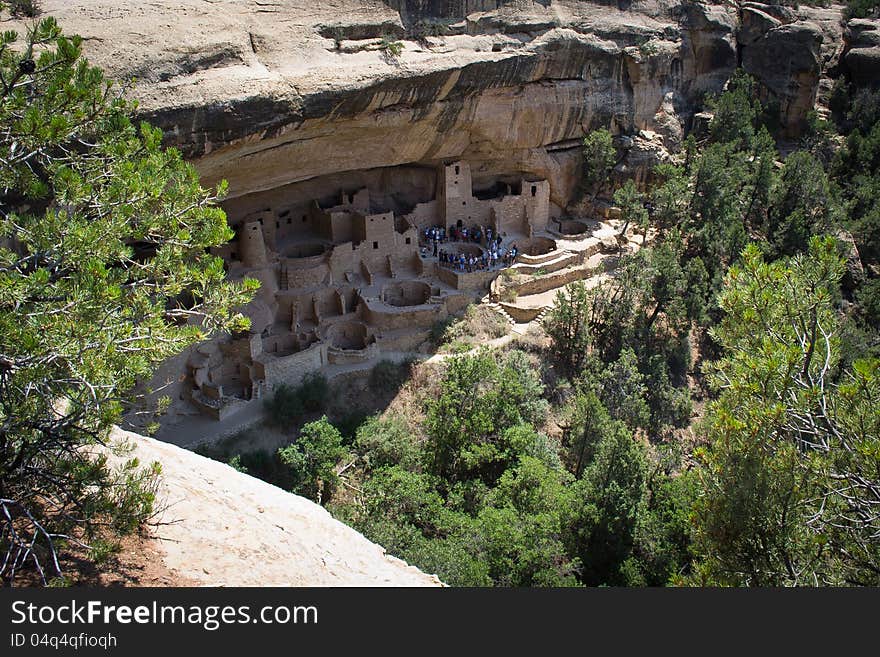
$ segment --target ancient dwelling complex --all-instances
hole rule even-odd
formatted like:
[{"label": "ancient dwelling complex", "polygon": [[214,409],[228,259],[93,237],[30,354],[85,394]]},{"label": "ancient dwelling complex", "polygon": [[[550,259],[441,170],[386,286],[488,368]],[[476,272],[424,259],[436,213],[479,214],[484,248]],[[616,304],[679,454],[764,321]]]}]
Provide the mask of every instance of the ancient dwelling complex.
[{"label": "ancient dwelling complex", "polygon": [[[280,383],[298,384],[306,374],[328,366],[361,363],[389,354],[415,350],[428,336],[432,326],[485,295],[492,280],[500,273],[500,267],[460,271],[440,264],[424,231],[433,227],[487,227],[503,238],[503,248],[516,244],[524,259],[554,250],[556,244],[547,232],[550,219],[550,186],[546,180],[523,180],[517,185],[497,185],[490,194],[474,195],[469,164],[459,161],[438,166],[436,197],[399,216],[375,204],[368,189],[341,190],[338,203],[327,208],[313,201],[307,209],[278,205],[241,217],[229,216],[237,238],[215,252],[225,260],[231,278],[253,277],[261,280],[261,291],[245,310],[251,320],[251,331],[203,343],[165,366],[159,376],[178,381],[176,401],[190,404],[209,417],[222,421],[260,399]],[[447,241],[439,246],[449,252],[480,256],[486,247],[485,237],[480,243]]]}]

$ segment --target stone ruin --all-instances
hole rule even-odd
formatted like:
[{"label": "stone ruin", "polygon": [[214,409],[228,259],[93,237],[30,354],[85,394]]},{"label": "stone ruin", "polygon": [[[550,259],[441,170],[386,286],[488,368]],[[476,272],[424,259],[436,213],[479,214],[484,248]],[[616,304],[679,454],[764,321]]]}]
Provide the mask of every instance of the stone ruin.
[{"label": "stone ruin", "polygon": [[[435,198],[399,215],[376,205],[368,188],[341,192],[337,203],[325,207],[313,200],[305,213],[280,204],[239,217],[228,217],[237,237],[213,253],[223,257],[230,279],[259,278],[262,287],[243,311],[252,319],[250,331],[201,343],[163,366],[157,376],[165,385],[163,393],[175,399],[173,410],[187,405],[218,421],[232,416],[282,383],[297,385],[306,374],[330,367],[364,363],[378,357],[417,349],[429,336],[431,327],[483,296],[501,267],[466,271],[440,266],[425,232],[432,227],[480,227],[502,236],[506,249],[519,240],[526,255],[554,249],[547,231],[550,220],[550,183],[521,179],[517,185],[498,184],[488,193],[474,194],[468,163],[460,161],[438,166]],[[440,246],[450,252],[480,256],[486,247],[485,235],[479,243],[448,241]]]}]

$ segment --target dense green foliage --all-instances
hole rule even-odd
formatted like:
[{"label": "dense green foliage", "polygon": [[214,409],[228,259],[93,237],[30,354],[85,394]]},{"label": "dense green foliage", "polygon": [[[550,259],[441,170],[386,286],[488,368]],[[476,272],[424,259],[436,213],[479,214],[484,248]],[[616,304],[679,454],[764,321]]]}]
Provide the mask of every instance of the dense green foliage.
[{"label": "dense green foliage", "polygon": [[704,558],[699,575],[711,582],[751,585],[877,583],[880,570],[880,544],[876,539],[880,524],[875,508],[880,500],[878,469],[880,438],[880,361],[861,360],[839,373],[838,319],[834,309],[842,267],[833,239],[812,239],[809,254],[765,264],[754,245],[748,248],[741,263],[730,270],[720,302],[726,316],[713,330],[724,349],[724,356],[712,366],[712,381],[719,393],[706,417],[705,430],[712,443],[703,454],[705,491],[696,508],[697,543]]},{"label": "dense green foliage", "polygon": [[627,229],[631,224],[635,226],[637,230],[644,235],[648,228],[649,218],[649,213],[645,208],[642,196],[633,180],[629,179],[619,188],[614,193],[613,198],[615,205],[620,208],[623,221],[623,225],[621,229],[621,233],[625,233]]},{"label": "dense green foliage", "polygon": [[[691,364],[690,351],[691,325],[705,320],[707,299],[707,274],[700,258],[685,259],[683,242],[677,232],[672,232],[664,242],[626,259],[613,277],[588,291],[582,283],[573,284],[557,294],[555,305],[545,318],[545,328],[552,341],[551,353],[567,375],[573,378],[580,388],[593,390],[614,417],[623,420],[633,430],[641,427],[659,435],[669,428],[685,426],[690,420],[690,398],[686,385],[686,374]],[[568,339],[569,327],[577,327],[577,340]]]},{"label": "dense green foliage", "polygon": [[225,279],[222,261],[207,252],[232,236],[214,195],[199,186],[197,174],[176,151],[161,148],[161,132],[129,121],[132,108],[103,76],[80,56],[80,38],[65,38],[52,18],[39,21],[21,45],[14,31],[0,37],[0,377],[0,576],[10,581],[23,566],[33,566],[45,580],[63,573],[57,555],[72,543],[99,544],[104,528],[130,529],[148,512],[150,499],[133,462],[118,474],[90,446],[104,442],[110,427],[130,404],[135,385],[150,379],[157,364],[216,331],[246,328],[247,320],[231,311],[246,300],[255,283],[233,284]]},{"label": "dense green foliage", "polygon": [[[667,478],[654,500],[673,487],[694,503],[660,511],[667,523],[651,543],[655,558],[664,553],[680,574],[694,558],[692,575],[672,577],[677,582],[750,585],[809,584],[875,584],[879,581],[876,506],[880,500],[880,407],[877,403],[878,291],[878,166],[880,159],[880,93],[861,90],[839,112],[846,139],[841,149],[834,145],[833,126],[814,117],[803,145],[781,163],[751,79],[737,73],[726,92],[709,104],[715,113],[706,142],[689,142],[684,165],[660,165],[655,172],[650,223],[656,234],[653,246],[625,258],[615,277],[588,291],[579,283],[560,293],[545,322],[556,363],[575,380],[576,394],[562,416],[568,468],[579,476],[614,419],[656,441],[690,422],[690,391],[685,375],[700,365],[708,377],[698,391],[713,398],[698,429],[709,447],[696,451],[699,467],[690,474]],[[613,195],[626,223],[635,221],[641,205],[635,186],[623,186]],[[650,511],[637,523],[642,532],[653,526]],[[622,499],[617,502],[621,514],[630,506]]]},{"label": "dense green foliage", "polygon": [[646,445],[634,438],[623,422],[614,420],[595,396],[585,403],[571,402],[567,415],[569,437],[563,445],[539,432],[549,411],[546,390],[529,355],[516,349],[505,352],[483,351],[451,358],[445,367],[437,395],[426,399],[425,436],[418,438],[397,419],[371,419],[360,428],[354,448],[361,461],[363,484],[358,503],[336,503],[334,512],[397,555],[455,585],[562,586],[581,584],[662,584],[686,567],[687,557],[673,550],[659,550],[655,544],[668,535],[679,536],[682,513],[668,510],[685,506],[684,495],[668,491],[669,476],[662,470],[653,473],[661,497],[655,497]]},{"label": "dense green foliage", "polygon": [[426,469],[432,474],[454,484],[461,481],[479,481],[492,485],[528,446],[522,443],[532,439],[529,431],[520,430],[533,416],[543,387],[534,378],[534,371],[528,368],[518,368],[511,362],[517,355],[513,351],[502,364],[490,353],[484,352],[476,356],[452,359],[441,382],[439,397],[430,403],[425,427],[431,439],[427,449]]},{"label": "dense green foliage", "polygon": [[308,423],[302,428],[296,441],[289,446],[280,449],[278,454],[282,462],[289,467],[293,480],[292,491],[324,504],[328,502],[338,482],[336,463],[347,453],[342,444],[342,434],[324,418]]},{"label": "dense green foliage", "polygon": [[328,385],[325,377],[319,373],[310,373],[305,376],[300,384],[295,387],[284,383],[274,388],[271,396],[264,401],[268,424],[284,429],[289,428],[295,424],[307,414],[323,411],[327,402],[328,390]]},{"label": "dense green foliage", "polygon": [[599,129],[588,134],[583,140],[583,183],[588,190],[595,190],[607,181],[608,177],[617,161],[617,152],[614,147],[611,133],[605,129]]},{"label": "dense green foliage", "polygon": [[847,18],[864,18],[877,17],[880,13],[880,0],[848,0],[847,5],[846,14]]},{"label": "dense green foliage", "polygon": [[545,324],[547,333],[552,339],[553,357],[569,377],[575,375],[582,370],[590,342],[590,333],[587,319],[591,305],[591,299],[585,284],[578,281],[559,290],[556,295],[555,302],[548,314]]}]

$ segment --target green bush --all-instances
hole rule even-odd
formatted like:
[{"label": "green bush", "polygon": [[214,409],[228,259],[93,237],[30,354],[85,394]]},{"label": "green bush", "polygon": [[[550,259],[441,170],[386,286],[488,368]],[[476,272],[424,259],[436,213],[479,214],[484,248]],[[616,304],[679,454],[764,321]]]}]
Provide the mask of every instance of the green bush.
[{"label": "green bush", "polygon": [[877,17],[880,13],[880,0],[849,0],[845,14],[847,18],[864,18]]},{"label": "green bush", "polygon": [[450,31],[448,25],[442,22],[426,19],[422,19],[412,26],[409,32],[411,37],[420,43],[425,44],[428,37],[442,37],[448,35]]},{"label": "green bush", "polygon": [[346,453],[340,432],[324,416],[318,420],[305,425],[296,441],[292,445],[279,449],[277,454],[283,464],[289,467],[293,481],[292,492],[306,496],[321,504],[325,504],[329,501],[338,482],[335,466]]},{"label": "green bush", "polygon": [[287,428],[294,424],[307,413],[314,413],[321,412],[325,409],[329,392],[328,382],[322,373],[310,373],[305,376],[300,384],[295,388],[287,384],[281,384],[276,387],[272,395],[263,402],[269,424],[281,428]]},{"label": "green bush", "polygon": [[281,384],[274,388],[273,395],[264,401],[264,406],[269,424],[281,428],[289,427],[302,417],[305,412],[303,402],[299,394],[299,390],[286,384]]},{"label": "green bush", "polygon": [[[21,18],[32,18],[40,15],[42,11],[38,0],[7,0],[7,4],[10,12],[13,16]],[[2,9],[2,3],[0,3],[0,9]]]},{"label": "green bush", "polygon": [[406,361],[399,363],[387,359],[381,361],[375,365],[371,371],[369,381],[370,388],[374,391],[380,393],[389,393],[398,390],[410,375],[412,365],[412,361]]},{"label": "green bush", "polygon": [[456,317],[448,317],[445,319],[436,321],[432,326],[430,332],[430,340],[433,345],[438,346],[448,341],[448,334],[450,329],[456,322]]},{"label": "green bush", "polygon": [[388,59],[396,60],[403,53],[403,43],[389,35],[383,35],[379,48]]},{"label": "green bush", "polygon": [[603,128],[592,132],[583,139],[583,159],[582,182],[588,189],[596,190],[607,181],[617,161],[617,151],[613,144],[613,138],[610,132]]},{"label": "green bush", "polygon": [[329,394],[329,387],[326,377],[320,373],[310,373],[303,378],[302,382],[298,388],[298,393],[304,408],[309,412],[322,412],[326,407]]},{"label": "green bush", "polygon": [[355,441],[355,447],[357,451],[363,458],[368,468],[374,470],[384,467],[398,465],[409,470],[415,469],[419,464],[420,450],[412,431],[407,426],[401,418],[395,418],[382,419],[378,416],[374,416],[367,419],[357,430]]},{"label": "green bush", "polygon": [[162,469],[159,462],[154,461],[147,468],[142,468],[138,459],[132,458],[127,461],[121,469],[119,482],[112,490],[110,505],[113,510],[110,518],[115,534],[124,535],[132,533],[151,517],[156,510],[154,506]]},{"label": "green bush", "polygon": [[528,367],[526,354],[499,363],[498,353],[484,348],[475,354],[458,355],[448,359],[437,397],[428,401],[426,427],[430,439],[425,446],[425,463],[428,471],[453,483],[469,479],[479,479],[489,485],[528,448],[521,439],[523,432],[514,430],[520,425],[526,424],[545,412],[539,399],[544,387]]}]

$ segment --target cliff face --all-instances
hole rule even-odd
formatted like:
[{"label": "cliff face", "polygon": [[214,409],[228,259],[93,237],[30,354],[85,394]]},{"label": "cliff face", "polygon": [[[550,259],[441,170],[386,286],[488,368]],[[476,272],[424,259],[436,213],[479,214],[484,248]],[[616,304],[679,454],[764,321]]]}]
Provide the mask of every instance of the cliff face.
[{"label": "cliff face", "polygon": [[[576,183],[580,138],[591,129],[609,125],[616,133],[655,132],[665,149],[676,149],[703,94],[718,91],[739,62],[759,79],[766,99],[778,105],[782,126],[796,136],[814,103],[824,72],[836,62],[843,45],[839,9],[784,8],[750,3],[718,5],[651,0],[629,4],[627,9],[576,0],[525,2],[470,0],[279,1],[188,0],[172,3],[144,3],[133,0],[45,0],[45,12],[57,16],[67,31],[84,35],[87,54],[117,79],[137,78],[131,93],[139,99],[144,115],[167,130],[167,140],[195,160],[208,185],[226,177],[232,198],[324,176],[408,164],[434,164],[449,157],[472,162],[475,184],[499,174],[525,172],[551,181],[554,204],[565,206]],[[398,57],[381,45],[381,34],[402,40],[403,50]],[[420,32],[413,23],[428,18],[445,18],[444,27]]]}]

